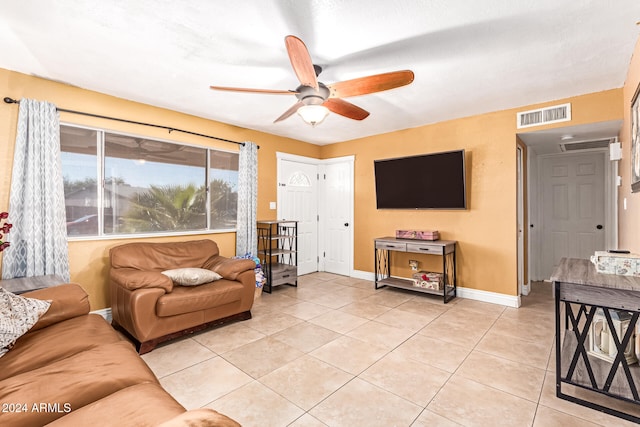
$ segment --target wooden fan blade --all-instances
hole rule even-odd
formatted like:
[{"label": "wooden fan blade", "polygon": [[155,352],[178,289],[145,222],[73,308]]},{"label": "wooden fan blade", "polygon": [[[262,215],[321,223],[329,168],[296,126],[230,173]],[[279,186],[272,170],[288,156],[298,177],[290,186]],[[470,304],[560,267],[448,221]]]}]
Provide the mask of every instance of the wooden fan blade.
[{"label": "wooden fan blade", "polygon": [[361,95],[383,91],[403,86],[411,83],[414,79],[414,73],[408,69],[403,71],[399,71],[380,74],[334,83],[328,86],[331,98],[341,98]]},{"label": "wooden fan blade", "polygon": [[291,35],[285,37],[285,43],[292,67],[298,79],[302,85],[313,87],[314,89],[318,90],[318,85],[317,78],[311,57],[305,44],[298,37]]},{"label": "wooden fan blade", "polygon": [[335,113],[351,119],[358,120],[362,120],[369,116],[369,112],[351,103],[341,99],[337,98],[329,98],[322,104],[325,106],[331,111]]},{"label": "wooden fan blade", "polygon": [[287,110],[279,117],[275,120],[274,119],[274,123],[276,123],[286,119],[292,115],[297,112],[298,108],[299,108],[305,104],[301,101],[299,101]]},{"label": "wooden fan blade", "polygon": [[286,90],[281,90],[259,89],[244,88],[228,87],[214,86],[210,86],[210,89],[215,90],[227,91],[242,92],[256,93],[273,94],[294,94],[298,91]]}]

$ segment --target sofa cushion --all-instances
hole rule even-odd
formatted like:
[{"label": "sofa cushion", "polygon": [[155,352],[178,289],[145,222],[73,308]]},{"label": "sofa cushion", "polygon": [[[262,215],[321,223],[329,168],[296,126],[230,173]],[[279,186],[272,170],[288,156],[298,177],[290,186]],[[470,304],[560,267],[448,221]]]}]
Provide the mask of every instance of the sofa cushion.
[{"label": "sofa cushion", "polygon": [[213,271],[201,268],[181,268],[177,269],[167,270],[160,273],[172,279],[175,284],[185,286],[195,286],[216,281],[222,279],[221,275]]},{"label": "sofa cushion", "polygon": [[184,413],[185,409],[158,384],[154,383],[144,383],[130,386],[83,407],[77,409],[48,425],[52,427],[57,426],[89,426],[98,424],[102,427],[112,426],[117,427],[126,426],[149,427],[156,426],[165,421],[170,420]]},{"label": "sofa cushion", "polygon": [[80,285],[73,283],[68,283],[28,292],[20,296],[51,301],[51,307],[30,330],[30,332],[79,316],[85,315],[90,312],[90,305],[88,295]]},{"label": "sofa cushion", "polygon": [[14,294],[0,287],[0,357],[7,353],[13,346],[17,340],[36,324],[40,318],[49,308],[52,302],[43,300],[22,297]]},{"label": "sofa cushion", "polygon": [[208,263],[203,266],[204,267],[220,274],[223,278],[235,281],[240,274],[246,271],[255,269],[256,265],[254,261],[250,259],[239,259],[220,257],[214,258]]},{"label": "sofa cushion", "polygon": [[161,271],[169,269],[188,267],[203,267],[210,259],[219,255],[218,245],[212,240],[204,239],[202,240],[181,242],[161,243],[136,242],[120,245],[110,249],[110,256],[111,268],[133,268],[139,270],[152,270]]},{"label": "sofa cushion", "polygon": [[131,290],[154,288],[158,288],[162,289],[166,292],[171,292],[173,289],[173,282],[168,276],[164,275],[159,271],[145,271],[132,268],[125,268],[113,269],[110,269],[110,277],[112,285],[120,286],[126,289]]},{"label": "sofa cushion", "polygon": [[[26,407],[29,411],[3,413],[1,424],[6,425],[44,425],[73,411],[132,385],[143,383],[157,383],[157,379],[128,342],[121,341],[90,349],[69,357],[0,381],[0,402],[18,402]],[[41,403],[52,405],[44,411],[32,410],[35,404],[37,409]]]},{"label": "sofa cushion", "polygon": [[5,356],[0,359],[0,380],[47,365],[101,345],[123,341],[120,335],[105,321],[103,317],[96,314],[90,314],[54,324],[46,328],[29,332],[17,340],[16,344]]},{"label": "sofa cushion", "polygon": [[210,283],[195,287],[175,286],[172,293],[162,295],[158,300],[156,306],[156,314],[160,317],[165,317],[204,310],[214,308],[226,304],[241,300],[244,290],[244,286],[239,282],[222,279],[214,283]]}]

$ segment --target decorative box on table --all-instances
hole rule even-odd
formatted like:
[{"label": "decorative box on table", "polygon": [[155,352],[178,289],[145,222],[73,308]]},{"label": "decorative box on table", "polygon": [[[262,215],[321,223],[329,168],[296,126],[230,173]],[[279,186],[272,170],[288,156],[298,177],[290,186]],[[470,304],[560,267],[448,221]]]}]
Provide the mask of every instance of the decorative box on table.
[{"label": "decorative box on table", "polygon": [[437,290],[442,290],[444,285],[444,278],[442,273],[431,272],[423,271],[419,271],[412,275],[413,286],[422,288],[426,289]]},{"label": "decorative box on table", "polygon": [[640,254],[622,254],[612,253],[605,251],[596,251],[594,255],[591,258],[592,263],[594,264],[598,273],[640,277]]},{"label": "decorative box on table", "polygon": [[426,240],[430,241],[439,240],[439,232],[436,230],[396,230],[396,238],[401,239],[422,240]]}]

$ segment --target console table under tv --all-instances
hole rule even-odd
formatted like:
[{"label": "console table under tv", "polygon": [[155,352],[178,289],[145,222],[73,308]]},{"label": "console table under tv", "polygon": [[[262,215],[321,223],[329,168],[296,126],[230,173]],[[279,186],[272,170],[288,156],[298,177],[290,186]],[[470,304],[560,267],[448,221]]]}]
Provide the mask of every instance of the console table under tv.
[{"label": "console table under tv", "polygon": [[[443,296],[444,304],[456,297],[456,241],[446,240],[438,240],[434,241],[399,239],[392,237],[383,237],[374,239],[375,279],[375,288],[378,289],[385,286],[389,286],[414,291]],[[443,290],[428,289],[415,286],[412,280],[395,277],[391,277],[391,272],[390,252],[407,252],[442,256]]]}]

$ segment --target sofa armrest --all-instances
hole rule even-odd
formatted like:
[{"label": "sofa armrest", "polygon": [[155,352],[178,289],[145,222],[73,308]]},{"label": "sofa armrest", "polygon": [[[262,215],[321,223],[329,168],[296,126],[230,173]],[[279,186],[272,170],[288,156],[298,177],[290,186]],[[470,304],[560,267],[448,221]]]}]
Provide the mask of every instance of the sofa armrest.
[{"label": "sofa armrest", "polygon": [[220,274],[223,278],[231,280],[236,280],[239,274],[249,270],[254,270],[256,266],[255,262],[249,259],[245,259],[229,258],[221,256],[216,256],[211,259],[204,267]]},{"label": "sofa armrest", "polygon": [[90,310],[90,306],[87,293],[77,284],[69,283],[25,293],[20,296],[44,300],[48,300],[52,301],[50,308],[38,321],[29,331],[41,329],[56,323],[76,317],[88,314]]},{"label": "sofa armrest", "polygon": [[181,427],[200,426],[223,427],[241,427],[240,424],[228,417],[212,409],[205,408],[193,409],[177,416],[163,423],[158,427]]},{"label": "sofa armrest", "polygon": [[160,288],[165,290],[165,292],[170,293],[173,289],[173,283],[170,278],[156,271],[144,271],[131,268],[110,269],[110,277],[112,282],[120,286],[129,290],[133,290],[145,288]]}]

